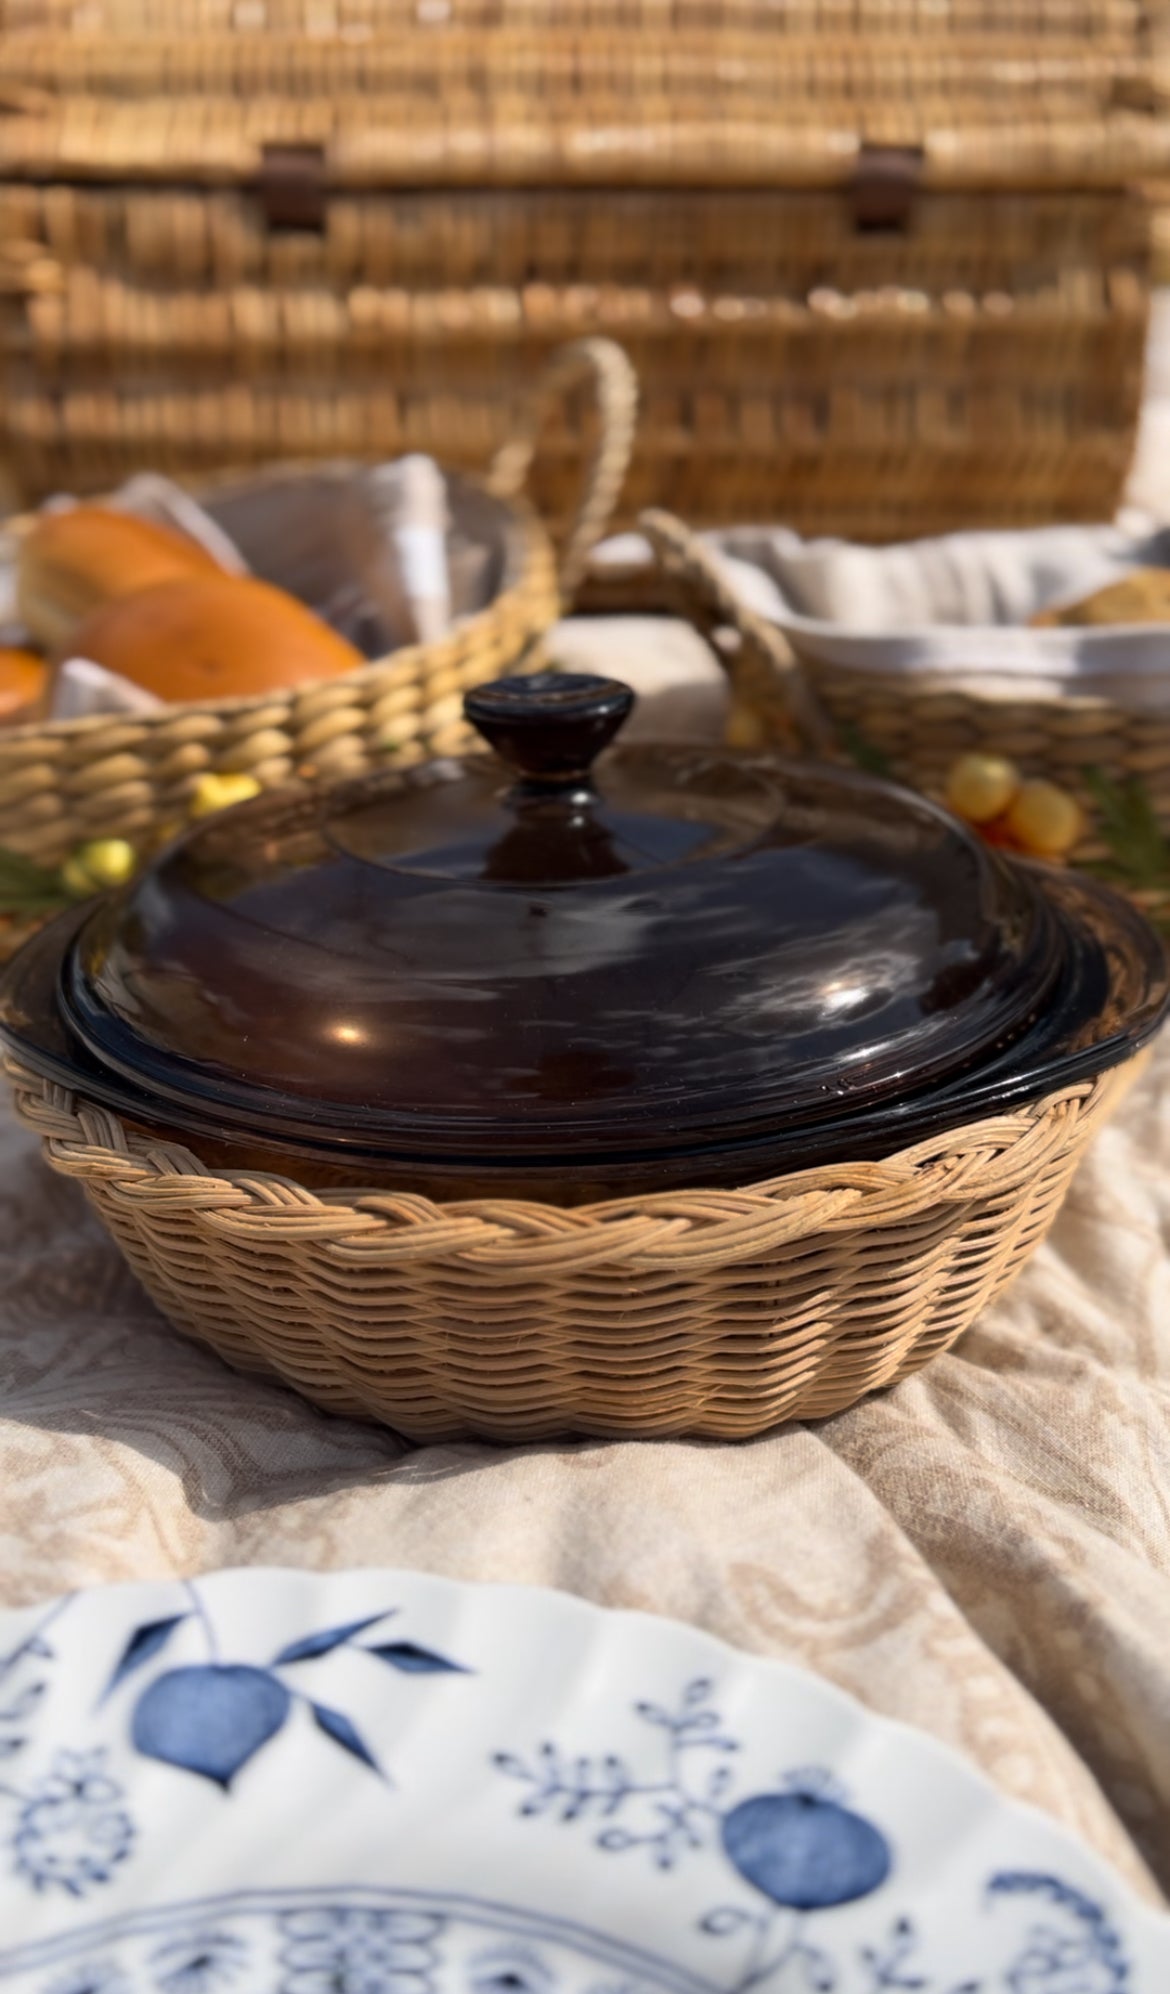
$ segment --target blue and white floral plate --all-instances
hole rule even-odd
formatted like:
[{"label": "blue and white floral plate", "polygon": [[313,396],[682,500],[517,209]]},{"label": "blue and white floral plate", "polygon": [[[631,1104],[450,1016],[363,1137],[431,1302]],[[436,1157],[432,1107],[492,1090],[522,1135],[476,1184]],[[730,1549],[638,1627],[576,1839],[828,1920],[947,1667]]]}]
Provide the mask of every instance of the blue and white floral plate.
[{"label": "blue and white floral plate", "polygon": [[636,1614],[606,1613],[562,1595],[371,1570],[330,1576],[249,1569],[198,1581],[108,1588],[0,1619],[0,1987],[25,1994],[656,1994],[1165,1994],[1170,1987],[1170,1922],[1140,1905],[1106,1867],[1052,1821],[1008,1801],[930,1737],[877,1718],[804,1671],[738,1654],[693,1629]]}]

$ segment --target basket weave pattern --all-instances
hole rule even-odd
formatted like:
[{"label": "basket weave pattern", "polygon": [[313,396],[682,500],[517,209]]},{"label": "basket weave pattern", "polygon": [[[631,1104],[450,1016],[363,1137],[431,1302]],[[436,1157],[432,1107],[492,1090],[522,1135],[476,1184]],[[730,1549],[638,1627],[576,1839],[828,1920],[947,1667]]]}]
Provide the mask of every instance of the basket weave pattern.
[{"label": "basket weave pattern", "polygon": [[[672,504],[698,523],[783,515],[807,531],[886,540],[952,525],[1109,517],[1127,469],[1140,399],[1150,223],[1128,187],[1170,173],[1170,131],[1150,112],[1152,27],[1166,7],[1107,0],[1040,9],[1018,0],[953,0],[944,7],[860,0],[847,11],[806,0],[361,0],[186,0],[179,15],[142,0],[4,0],[0,14],[0,373],[7,373],[6,455],[25,492],[102,489],[142,462],[190,476],[280,456],[422,449],[457,467],[480,462],[508,436],[535,359],[562,338],[604,334],[624,342],[649,390],[627,504]],[[874,230],[855,200],[873,148],[903,156],[915,185],[906,214]],[[581,435],[570,411],[542,463],[536,496],[551,518],[567,509]],[[273,154],[303,165],[305,210],[290,221],[270,180]]]},{"label": "basket weave pattern", "polygon": [[[175,0],[164,15],[151,0],[0,0],[0,29],[50,33],[74,40],[92,59],[101,57],[105,36],[133,36],[165,43],[177,67],[200,59],[180,37],[221,36],[253,49],[265,30],[275,36],[351,36],[358,63],[370,50],[362,30],[407,31],[421,19],[462,28],[506,27],[542,30],[557,25],[601,31],[633,27],[662,30],[709,26],[765,28],[795,36],[826,27],[841,29],[844,14],[838,0],[787,0],[780,10],[774,0],[445,0],[442,9],[420,17],[417,0]],[[1033,0],[952,0],[924,9],[921,0],[882,0],[879,8],[860,0],[845,18],[859,16],[871,36],[929,38],[941,25],[959,33],[1029,33],[1032,43],[1078,44],[1085,37],[1094,51],[1131,52],[1136,28],[1157,18],[1158,6],[1139,6],[1136,0],[1067,0],[1060,6],[1036,6]],[[295,46],[289,57],[307,82],[319,73]],[[269,49],[261,48],[264,65],[271,59]]]},{"label": "basket weave pattern", "polygon": [[751,1436],[786,1418],[825,1416],[911,1373],[953,1342],[1019,1269],[1047,1231],[1086,1144],[1133,1076],[1136,1061],[1091,1083],[922,1144],[884,1161],[811,1170],[734,1192],[694,1191],[571,1209],[487,1200],[441,1206],[416,1196],[314,1195],[284,1177],[204,1174],[190,1151],[130,1133],[118,1119],[9,1064],[21,1120],[42,1137],[51,1167],[77,1180],[148,1291],[172,1321],[242,1370],[274,1374],[333,1412],[372,1415],[419,1441],[477,1434],[508,1442],[565,1434]]},{"label": "basket weave pattern", "polygon": [[[1091,815],[1096,802],[1084,779],[1086,770],[1098,770],[1117,781],[1133,775],[1140,780],[1160,820],[1170,828],[1170,718],[1126,711],[1106,700],[1078,696],[1056,686],[1050,699],[997,700],[966,693],[952,686],[915,684],[907,675],[861,673],[806,659],[805,672],[826,712],[845,735],[854,734],[879,751],[896,777],[929,794],[942,795],[954,760],[962,753],[979,750],[1009,757],[1030,772],[1042,773],[1077,794]],[[1101,857],[1100,849],[1087,842],[1080,856]]]},{"label": "basket weave pattern", "polygon": [[[913,242],[857,234],[845,196],[804,192],[605,194],[605,227],[596,224],[597,201],[578,192],[337,197],[336,231],[309,241],[296,282],[284,277],[245,196],[208,195],[197,233],[218,266],[248,264],[232,281],[60,263],[48,251],[65,209],[69,235],[180,244],[185,223],[171,194],[24,187],[0,201],[0,227],[33,251],[0,304],[0,334],[11,350],[6,455],[25,493],[102,489],[144,463],[186,477],[288,457],[424,451],[460,469],[482,462],[511,431],[533,362],[563,339],[589,335],[620,339],[648,388],[626,511],[668,502],[700,524],[782,514],[804,530],[887,541],[948,526],[1108,517],[1129,468],[1140,402],[1148,307],[1145,212],[1110,193],[1006,198],[943,193],[928,200]],[[580,454],[579,428],[568,411],[542,459],[535,497],[552,519],[567,513]],[[426,251],[426,266],[412,279],[400,266]],[[336,265],[333,238],[352,245]]]}]

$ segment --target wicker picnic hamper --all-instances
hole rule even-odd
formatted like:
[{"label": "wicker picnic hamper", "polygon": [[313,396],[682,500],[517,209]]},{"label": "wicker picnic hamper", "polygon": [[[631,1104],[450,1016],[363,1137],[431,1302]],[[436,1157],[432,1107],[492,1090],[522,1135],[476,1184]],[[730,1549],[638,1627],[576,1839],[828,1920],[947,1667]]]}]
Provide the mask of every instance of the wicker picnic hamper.
[{"label": "wicker picnic hamper", "polygon": [[[637,387],[622,353],[606,341],[589,341],[567,348],[553,361],[508,444],[499,452],[489,484],[491,523],[501,539],[503,587],[485,609],[460,620],[442,640],[401,650],[348,676],[273,696],[205,704],[173,704],[147,714],[32,724],[0,732],[0,847],[53,867],[86,839],[116,837],[138,842],[182,814],[193,786],[204,771],[251,774],[264,789],[302,775],[326,782],[391,762],[405,763],[450,750],[466,740],[461,704],[464,690],[516,665],[553,622],[592,541],[605,525],[628,461]],[[549,410],[563,391],[583,379],[592,383],[599,410],[596,446],[571,530],[561,547],[559,584],[552,545],[536,514],[520,497]],[[12,929],[0,938],[0,956],[20,938]]]},{"label": "wicker picnic hamper", "polygon": [[[1109,517],[1124,481],[1138,412],[1148,292],[1149,218],[1130,185],[1170,172],[1170,130],[1159,116],[1151,66],[1165,0],[1039,0],[858,0],[845,14],[811,0],[247,0],[0,0],[0,458],[23,493],[102,488],[143,463],[192,475],[285,455],[425,450],[454,465],[483,461],[508,435],[535,360],[561,338],[603,332],[623,341],[648,388],[628,506],[668,503],[697,523],[783,516],[802,528],[884,540],[958,524]],[[537,495],[553,516],[566,509],[580,437],[570,411],[545,460]]]},{"label": "wicker picnic hamper", "polygon": [[[1011,1110],[978,1117],[877,1161],[839,1162],[733,1188],[691,1188],[569,1205],[496,1195],[441,1202],[415,1191],[317,1187],[261,1168],[237,1169],[44,1077],[14,1057],[6,1062],[21,1120],[42,1137],[51,1167],[78,1182],[147,1289],[173,1322],[243,1370],[275,1375],[331,1411],[372,1416],[421,1441],[475,1434],[507,1442],[564,1434],[751,1436],[786,1418],[826,1416],[913,1372],[957,1339],[1045,1237],[1083,1150],[1137,1072],[1142,1056]],[[738,626],[741,649],[770,670],[774,634],[730,603],[700,621]],[[816,720],[797,695],[792,710],[800,733]],[[671,529],[654,523],[666,548]]]}]

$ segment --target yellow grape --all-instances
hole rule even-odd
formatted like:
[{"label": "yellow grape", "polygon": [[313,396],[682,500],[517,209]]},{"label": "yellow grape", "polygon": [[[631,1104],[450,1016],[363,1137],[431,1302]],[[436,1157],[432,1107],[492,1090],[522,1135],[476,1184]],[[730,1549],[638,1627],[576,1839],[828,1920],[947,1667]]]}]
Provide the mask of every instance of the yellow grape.
[{"label": "yellow grape", "polygon": [[200,776],[195,784],[189,804],[189,814],[194,818],[200,818],[254,797],[260,793],[260,785],[254,777],[238,773],[215,774],[209,772]]},{"label": "yellow grape", "polygon": [[125,840],[109,838],[91,841],[81,846],[61,868],[61,880],[69,892],[80,897],[123,884],[132,876],[137,864],[134,848]]},{"label": "yellow grape", "polygon": [[950,769],[945,800],[954,813],[973,824],[988,823],[1004,814],[1020,786],[1020,776],[1014,765],[1005,758],[979,753],[969,753],[959,758]]},{"label": "yellow grape", "polygon": [[1065,855],[1077,842],[1083,830],[1083,817],[1079,806],[1070,794],[1049,781],[1035,778],[1022,784],[1007,813],[1007,826],[1021,846],[1037,856],[1055,857]]}]

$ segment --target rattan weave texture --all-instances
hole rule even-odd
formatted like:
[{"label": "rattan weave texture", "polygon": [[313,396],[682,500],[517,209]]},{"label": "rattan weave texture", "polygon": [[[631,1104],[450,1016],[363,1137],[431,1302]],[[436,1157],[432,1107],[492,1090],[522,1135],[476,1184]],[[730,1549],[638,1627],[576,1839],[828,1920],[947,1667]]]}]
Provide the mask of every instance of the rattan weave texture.
[{"label": "rattan weave texture", "polygon": [[[559,339],[600,334],[623,341],[648,389],[627,507],[669,503],[697,523],[783,516],[804,529],[886,540],[951,524],[1108,517],[1123,485],[1140,401],[1150,217],[1131,187],[1170,176],[1170,136],[1156,82],[1167,0],[1031,0],[784,0],[253,0],[7,0],[0,22],[0,454],[25,492],[106,486],[139,464],[201,475],[274,456],[424,449],[455,466],[481,462],[510,435],[533,365]],[[553,517],[567,510],[581,436],[570,411],[543,462],[537,495]]]},{"label": "rattan weave texture", "polygon": [[1132,1066],[1014,1113],[960,1129],[879,1163],[833,1166],[730,1192],[696,1191],[572,1209],[495,1200],[440,1206],[422,1198],[311,1193],[288,1178],[208,1174],[188,1150],[131,1133],[118,1119],[10,1067],[20,1118],[43,1138],[51,1167],[78,1182],[140,1279],[170,1319],[242,1370],[272,1373],[331,1411],[374,1416],[415,1440],[476,1434],[507,1442],[580,1434],[746,1438],[785,1419],[823,1417],[909,1374],[954,1342],[1021,1267],[1050,1226],[1084,1147],[1132,1077]]}]

